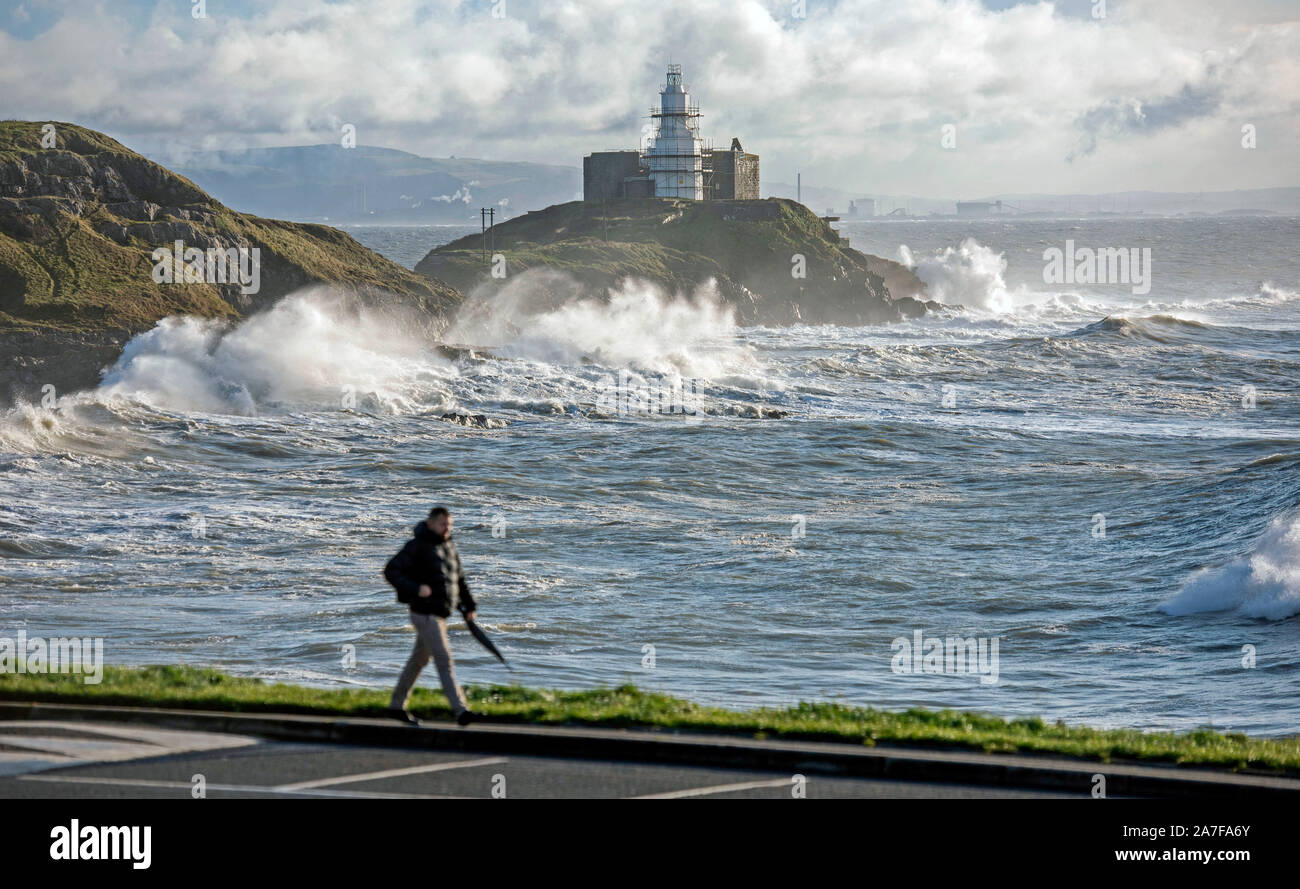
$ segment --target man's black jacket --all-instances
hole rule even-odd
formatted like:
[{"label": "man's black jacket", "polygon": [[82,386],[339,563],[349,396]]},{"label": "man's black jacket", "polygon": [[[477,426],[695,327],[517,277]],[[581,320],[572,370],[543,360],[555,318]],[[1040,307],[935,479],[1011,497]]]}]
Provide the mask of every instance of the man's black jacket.
[{"label": "man's black jacket", "polygon": [[[415,526],[412,539],[385,566],[384,575],[397,591],[398,600],[409,605],[413,612],[448,617],[454,608],[466,612],[476,610],[476,605],[465,580],[455,543],[450,538],[440,539],[423,521]],[[424,598],[417,596],[420,585],[428,585],[432,590],[432,595]]]}]

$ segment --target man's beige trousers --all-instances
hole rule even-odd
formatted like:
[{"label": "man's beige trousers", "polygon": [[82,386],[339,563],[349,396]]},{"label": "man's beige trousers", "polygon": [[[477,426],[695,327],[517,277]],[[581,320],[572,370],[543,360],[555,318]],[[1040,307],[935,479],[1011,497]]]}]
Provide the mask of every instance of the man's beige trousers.
[{"label": "man's beige trousers", "polygon": [[390,702],[390,708],[405,709],[412,690],[420,673],[432,657],[436,666],[443,691],[451,706],[454,716],[469,708],[454,673],[454,667],[449,647],[445,619],[436,615],[411,612],[410,617],[416,632],[415,646],[403,670]]}]

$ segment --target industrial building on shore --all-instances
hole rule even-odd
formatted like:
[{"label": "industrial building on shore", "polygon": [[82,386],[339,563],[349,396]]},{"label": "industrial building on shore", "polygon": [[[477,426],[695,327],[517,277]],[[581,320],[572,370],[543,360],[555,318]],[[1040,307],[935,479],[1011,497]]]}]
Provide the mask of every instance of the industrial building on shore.
[{"label": "industrial building on shore", "polygon": [[738,138],[732,138],[729,149],[716,149],[699,136],[700,107],[691,103],[688,88],[682,85],[681,65],[670,65],[659,108],[651,110],[652,138],[645,149],[594,152],[583,160],[584,201],[603,201],[627,198],[667,197],[694,200],[759,200],[759,156],[744,151]]},{"label": "industrial building on shore", "polygon": [[963,217],[973,216],[975,217],[1001,214],[1003,210],[1003,203],[1000,199],[995,201],[957,201],[956,210],[958,216]]}]

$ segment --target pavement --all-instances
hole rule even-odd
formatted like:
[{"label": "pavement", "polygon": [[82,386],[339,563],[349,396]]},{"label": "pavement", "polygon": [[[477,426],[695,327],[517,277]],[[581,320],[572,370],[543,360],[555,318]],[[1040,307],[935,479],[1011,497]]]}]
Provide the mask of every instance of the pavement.
[{"label": "pavement", "polygon": [[0,723],[0,778],[52,769],[85,764],[119,762],[156,757],[162,755],[223,750],[256,744],[256,739],[210,732],[163,730],[107,723],[47,720],[16,720]]},{"label": "pavement", "polygon": [[147,708],[0,702],[0,798],[190,798],[199,784],[208,797],[543,798],[989,798],[1036,797],[1091,798],[1098,774],[1105,776],[1107,797],[1238,799],[1300,795],[1300,779],[1166,766],[1085,762],[1066,758],[759,739],[733,736],[645,730],[479,723],[466,728],[436,721],[416,729],[387,719],[191,711]]},{"label": "pavement", "polygon": [[[200,775],[207,798],[331,797],[336,798],[492,798],[494,794],[517,798],[792,798],[797,779],[789,773],[552,756],[503,756],[319,743],[285,743],[220,733],[127,728],[112,723],[23,720],[0,724],[0,798],[190,798]],[[801,786],[806,798],[985,798],[1079,796],[1043,791],[813,775],[805,776]]]}]

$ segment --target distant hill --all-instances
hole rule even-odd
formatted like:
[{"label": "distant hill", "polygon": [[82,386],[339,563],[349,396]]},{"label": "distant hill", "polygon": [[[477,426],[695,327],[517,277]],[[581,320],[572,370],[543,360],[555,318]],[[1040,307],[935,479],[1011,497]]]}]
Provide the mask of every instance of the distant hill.
[{"label": "distant hill", "polygon": [[[473,299],[531,269],[551,269],[579,282],[591,297],[601,298],[623,278],[636,278],[654,282],[669,292],[691,293],[698,284],[713,278],[724,301],[734,308],[740,323],[782,325],[801,323],[865,324],[898,321],[940,307],[924,300],[924,286],[910,270],[897,263],[850,249],[829,224],[793,200],[701,201],[656,198],[601,203],[573,201],[507,221],[493,228],[493,250],[505,257],[505,281],[489,277],[478,233],[433,249],[416,267],[416,271],[447,282]],[[532,296],[542,303],[572,298],[572,287],[563,283],[548,294],[548,279],[536,276]],[[800,256],[804,275],[791,274]]]},{"label": "distant hill", "polygon": [[[39,395],[39,384],[81,388],[98,382],[97,370],[117,357],[126,340],[169,315],[182,313],[210,318],[237,319],[268,306],[294,290],[316,283],[329,284],[363,304],[403,314],[433,332],[443,329],[462,300],[452,287],[412,272],[371,251],[341,231],[324,226],[268,219],[233,211],[184,178],[98,132],[66,123],[55,123],[56,145],[42,148],[42,122],[0,121],[0,394]],[[178,242],[199,250],[259,249],[260,279],[257,289],[216,280],[175,283],[156,282],[153,252]]]},{"label": "distant hill", "polygon": [[223,202],[258,214],[304,221],[327,221],[334,224],[365,222],[396,224],[477,222],[480,207],[496,207],[498,220],[572,199],[582,191],[581,171],[574,167],[460,158],[428,158],[393,149],[361,146],[349,149],[336,144],[191,153],[168,159],[172,167]]}]

